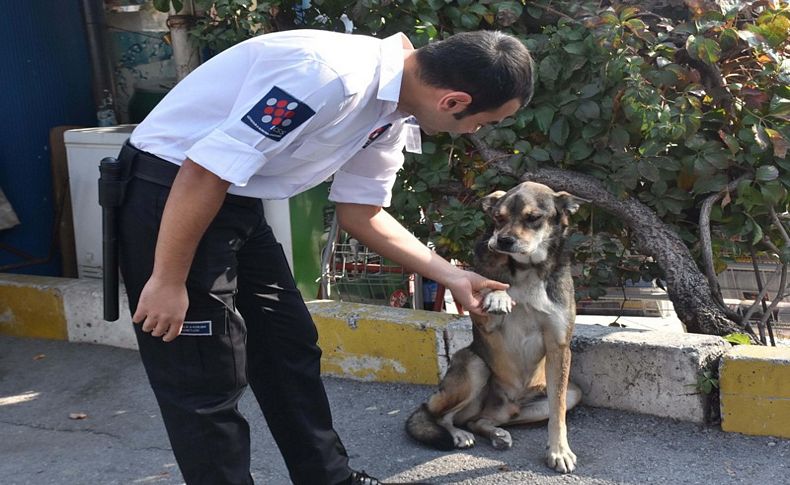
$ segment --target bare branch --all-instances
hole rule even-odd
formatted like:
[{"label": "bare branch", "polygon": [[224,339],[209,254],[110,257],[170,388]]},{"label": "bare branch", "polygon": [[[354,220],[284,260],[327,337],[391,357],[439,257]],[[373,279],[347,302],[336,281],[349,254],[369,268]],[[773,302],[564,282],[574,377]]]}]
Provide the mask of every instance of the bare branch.
[{"label": "bare branch", "polygon": [[785,242],[785,246],[790,246],[790,237],[784,226],[782,222],[779,218],[773,206],[768,205],[769,212],[774,223],[780,232]]},{"label": "bare branch", "polygon": [[713,262],[712,241],[710,227],[710,216],[713,205],[721,199],[726,193],[734,191],[745,176],[742,176],[737,179],[732,181],[723,189],[719,192],[708,197],[703,202],[699,221],[700,239],[702,247],[701,256],[702,256],[705,273],[711,288],[712,295],[723,305],[724,303]]},{"label": "bare branch", "polygon": [[[783,291],[779,291],[768,309],[763,315],[761,319],[761,324],[766,325],[767,321],[772,315],[774,310],[782,299],[781,294],[782,296]],[[782,269],[780,281],[780,288],[786,288],[787,282],[788,264],[782,265]],[[772,345],[776,346],[773,335],[773,332],[771,332],[771,339]]]}]

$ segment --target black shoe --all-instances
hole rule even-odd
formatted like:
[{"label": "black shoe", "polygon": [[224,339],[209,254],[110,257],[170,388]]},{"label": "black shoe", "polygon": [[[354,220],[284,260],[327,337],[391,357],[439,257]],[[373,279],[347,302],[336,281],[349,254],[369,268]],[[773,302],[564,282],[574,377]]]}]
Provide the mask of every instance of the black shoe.
[{"label": "black shoe", "polygon": [[[347,482],[344,482],[350,485],[388,485],[386,482],[382,482],[375,478],[370,476],[363,471],[353,471],[351,476]],[[428,482],[404,482],[412,485],[432,485]],[[390,483],[389,485],[395,485],[394,483]]]},{"label": "black shoe", "polygon": [[370,476],[363,471],[353,471],[351,476],[348,482],[349,485],[387,485],[375,478]]}]

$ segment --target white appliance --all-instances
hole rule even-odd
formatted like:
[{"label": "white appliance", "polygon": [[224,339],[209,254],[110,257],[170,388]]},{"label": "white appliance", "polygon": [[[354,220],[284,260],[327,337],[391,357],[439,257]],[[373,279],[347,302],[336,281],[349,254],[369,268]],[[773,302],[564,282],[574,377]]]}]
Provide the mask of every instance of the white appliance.
[{"label": "white appliance", "polygon": [[[67,156],[78,272],[79,278],[102,278],[102,213],[98,201],[99,162],[106,157],[117,157],[122,146],[137,125],[120,125],[111,127],[100,127],[68,130],[64,134]],[[293,262],[289,204],[287,200],[268,200],[263,202],[267,221],[281,244],[292,268]]]},{"label": "white appliance", "polygon": [[78,273],[78,277],[102,278],[102,213],[98,201],[99,162],[106,157],[117,157],[123,144],[129,137],[136,125],[119,125],[110,127],[100,127],[68,130],[64,134],[67,157]]}]

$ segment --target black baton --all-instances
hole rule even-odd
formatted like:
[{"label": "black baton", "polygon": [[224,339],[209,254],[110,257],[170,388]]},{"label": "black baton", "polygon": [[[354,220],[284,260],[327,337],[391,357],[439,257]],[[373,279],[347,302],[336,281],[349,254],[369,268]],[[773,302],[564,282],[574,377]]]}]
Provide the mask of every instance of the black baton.
[{"label": "black baton", "polygon": [[99,203],[102,208],[103,284],[104,308],[104,321],[116,321],[119,317],[119,278],[118,259],[119,255],[117,217],[116,209],[121,205],[125,184],[123,178],[121,163],[116,158],[106,157],[100,163],[99,192]]}]

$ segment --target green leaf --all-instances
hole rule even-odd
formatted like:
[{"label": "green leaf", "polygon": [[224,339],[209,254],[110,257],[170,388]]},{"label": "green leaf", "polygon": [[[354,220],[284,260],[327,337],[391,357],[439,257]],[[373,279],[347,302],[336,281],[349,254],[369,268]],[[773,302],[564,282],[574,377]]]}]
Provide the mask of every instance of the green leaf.
[{"label": "green leaf", "polygon": [[584,42],[573,42],[563,46],[563,50],[571,54],[579,55],[583,55],[586,51],[586,46]]},{"label": "green leaf", "polygon": [[583,86],[579,92],[579,97],[583,99],[591,97],[596,95],[601,92],[601,86],[597,83],[590,83]]},{"label": "green leaf", "polygon": [[751,341],[749,337],[745,334],[741,333],[731,333],[723,337],[724,339],[732,344],[737,345],[750,345]]},{"label": "green leaf", "polygon": [[584,140],[580,139],[572,143],[569,149],[569,154],[572,159],[577,161],[585,159],[589,157],[593,153],[594,149],[591,145],[587,144]]},{"label": "green leaf", "polygon": [[550,155],[548,151],[539,147],[535,147],[529,154],[532,158],[539,162],[545,162],[550,160]]},{"label": "green leaf", "polygon": [[595,102],[590,100],[585,100],[580,104],[575,113],[577,118],[584,122],[588,122],[594,120],[600,119],[600,109],[599,105]]},{"label": "green leaf", "polygon": [[735,137],[731,135],[720,130],[719,135],[722,140],[726,145],[732,155],[736,155],[741,149],[740,145]]},{"label": "green leaf", "polygon": [[736,47],[739,39],[738,34],[736,30],[732,28],[726,28],[720,33],[719,38],[719,44],[723,50],[727,50],[732,49]]},{"label": "green leaf", "polygon": [[779,171],[776,166],[770,165],[764,165],[757,168],[755,176],[756,180],[761,182],[765,182],[769,181],[774,180],[779,177]]},{"label": "green leaf", "polygon": [[762,240],[764,235],[763,231],[760,225],[753,221],[754,222],[753,229],[751,245],[755,245],[759,244]]},{"label": "green leaf", "polygon": [[630,137],[628,131],[620,125],[616,125],[611,131],[609,135],[609,147],[615,150],[620,150],[626,147],[629,143]]},{"label": "green leaf", "polygon": [[641,176],[646,179],[652,182],[657,182],[661,180],[660,172],[656,166],[652,163],[643,159],[638,162],[638,170]]},{"label": "green leaf", "polygon": [[514,144],[513,149],[523,154],[528,154],[532,151],[532,146],[528,141],[524,140],[519,140]]},{"label": "green leaf", "polygon": [[550,129],[549,136],[552,142],[558,145],[563,146],[567,140],[569,135],[570,129],[567,119],[563,117],[556,120],[552,125]]},{"label": "green leaf", "polygon": [[709,65],[714,65],[719,59],[721,55],[721,49],[715,41],[707,38],[690,35],[687,40],[686,45],[686,49],[692,58],[703,62]]},{"label": "green leaf", "polygon": [[153,0],[153,5],[156,10],[167,13],[170,9],[170,0]]},{"label": "green leaf", "polygon": [[754,138],[754,140],[760,149],[763,150],[767,149],[769,141],[767,134],[762,126],[756,124],[752,126],[752,131]]},{"label": "green leaf", "polygon": [[666,143],[659,140],[649,139],[642,144],[639,149],[640,154],[647,157],[657,155],[666,149]]},{"label": "green leaf", "polygon": [[764,184],[760,187],[760,191],[765,200],[773,204],[778,204],[785,200],[787,192],[780,181],[773,181]]},{"label": "green leaf", "polygon": [[712,149],[714,150],[709,150],[702,153],[703,158],[714,167],[720,170],[726,169],[730,166],[731,158],[728,154],[728,152],[722,149]]},{"label": "green leaf", "polygon": [[428,155],[433,154],[436,152],[436,144],[433,142],[427,141],[422,143],[422,151],[423,153]]},{"label": "green leaf", "polygon": [[562,69],[562,65],[556,56],[548,56],[541,61],[539,65],[539,76],[541,80],[545,80],[544,79],[553,81],[557,80],[559,73]]},{"label": "green leaf", "polygon": [[700,177],[695,183],[692,190],[697,194],[703,194],[713,192],[717,192],[723,189],[727,185],[728,181],[726,175],[722,174],[717,174],[710,177]]},{"label": "green leaf", "polygon": [[535,119],[541,132],[545,133],[547,134],[553,120],[556,109],[549,105],[544,105],[539,107],[535,111]]}]

